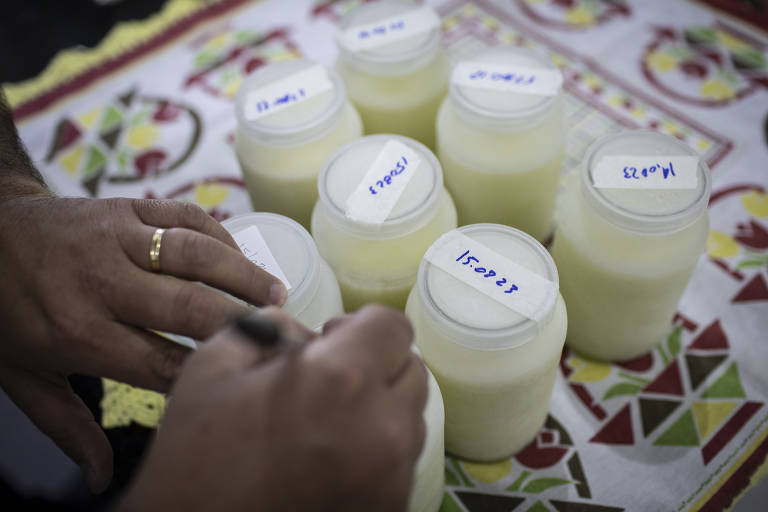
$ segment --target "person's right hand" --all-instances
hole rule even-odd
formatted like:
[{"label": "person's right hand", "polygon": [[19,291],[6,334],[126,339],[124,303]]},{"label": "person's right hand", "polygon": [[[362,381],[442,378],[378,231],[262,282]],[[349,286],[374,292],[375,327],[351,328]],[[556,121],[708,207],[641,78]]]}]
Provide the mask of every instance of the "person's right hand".
[{"label": "person's right hand", "polygon": [[[422,415],[427,396],[426,371],[421,359],[411,351],[412,328],[404,315],[380,306],[370,306],[329,324],[323,335],[306,343],[300,342],[266,360],[263,351],[233,328],[217,335],[187,360],[173,390],[163,423],[133,486],[117,509],[121,511],[209,510],[246,511],[402,511],[406,508],[415,464],[423,444],[425,427]],[[269,309],[267,313],[308,341],[313,336],[283,314]]]}]

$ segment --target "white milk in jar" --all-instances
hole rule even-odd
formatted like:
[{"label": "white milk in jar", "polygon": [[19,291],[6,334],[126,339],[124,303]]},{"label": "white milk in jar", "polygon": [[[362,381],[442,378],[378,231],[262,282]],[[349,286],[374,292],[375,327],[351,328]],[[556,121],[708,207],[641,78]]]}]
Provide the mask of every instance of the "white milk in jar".
[{"label": "white milk in jar", "polygon": [[364,4],[347,15],[342,21],[337,38],[339,53],[337,68],[346,83],[349,97],[360,113],[366,134],[381,133],[395,133],[414,138],[434,150],[435,120],[439,105],[446,92],[449,69],[449,64],[441,46],[441,32],[439,15],[431,8],[412,3],[393,0],[384,0]]},{"label": "white milk in jar", "polygon": [[423,416],[426,427],[426,434],[423,448],[415,467],[414,484],[410,495],[408,508],[409,512],[437,512],[442,502],[444,490],[444,464],[445,460],[444,451],[444,411],[443,402],[440,390],[434,377],[428,369],[428,397]]},{"label": "white milk in jar", "polygon": [[452,200],[444,188],[440,164],[428,148],[414,140],[399,136],[382,134],[364,137],[341,148],[328,161],[318,177],[319,198],[312,216],[312,232],[320,253],[332,267],[339,281],[346,311],[353,311],[367,303],[376,302],[402,309],[416,279],[419,263],[426,249],[443,233],[456,227],[456,213]]},{"label": "white milk in jar", "polygon": [[358,114],[346,98],[345,88],[337,73],[305,59],[298,59],[274,63],[257,70],[245,80],[236,97],[235,108],[238,123],[235,135],[235,148],[254,209],[277,213],[293,218],[309,229],[312,208],[317,198],[317,176],[325,161],[334,150],[362,134],[362,126]]},{"label": "white milk in jar", "polygon": [[569,311],[568,345],[591,358],[606,360],[627,360],[643,354],[666,337],[680,298],[704,249],[708,233],[707,207],[711,187],[708,166],[693,150],[677,139],[654,132],[629,131],[603,137],[590,146],[579,168],[570,173],[557,215],[558,223],[552,252],[560,273],[560,287]]},{"label": "white milk in jar", "polygon": [[488,48],[468,60],[459,61],[453,69],[449,95],[444,101],[438,114],[437,135],[438,157],[442,163],[447,187],[455,201],[460,225],[488,222],[508,225],[521,229],[543,242],[551,233],[555,202],[565,149],[566,134],[560,72],[547,58],[524,49],[505,47]]},{"label": "white milk in jar", "polygon": [[428,250],[419,268],[418,280],[409,297],[406,312],[414,327],[416,345],[440,386],[445,406],[445,442],[447,451],[468,460],[491,461],[503,459],[520,450],[535,437],[546,418],[558,363],[565,339],[567,324],[565,305],[558,291],[558,272],[549,254],[535,239],[516,229],[495,224],[476,224],[453,230],[440,237]]}]

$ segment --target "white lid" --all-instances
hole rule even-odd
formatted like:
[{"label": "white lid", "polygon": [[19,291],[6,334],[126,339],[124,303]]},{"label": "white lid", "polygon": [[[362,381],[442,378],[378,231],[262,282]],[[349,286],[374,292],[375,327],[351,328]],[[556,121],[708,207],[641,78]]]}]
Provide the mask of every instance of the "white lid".
[{"label": "white lid", "polygon": [[[362,236],[393,235],[403,234],[411,231],[427,220],[437,207],[443,184],[442,170],[436,157],[426,146],[410,138],[392,134],[377,134],[355,140],[338,149],[327,161],[318,178],[319,199],[338,226]],[[415,169],[413,175],[386,220],[377,225],[353,220],[346,216],[347,200],[357,187],[389,140],[399,141],[415,151],[420,158],[420,163]]]},{"label": "white lid", "polygon": [[443,235],[431,246],[430,251],[450,241],[452,233],[457,231],[476,241],[509,260],[554,284],[538,305],[537,316],[543,320],[537,322],[511,309],[424,259],[419,266],[417,286],[427,313],[437,327],[456,343],[473,349],[486,350],[501,350],[521,345],[534,338],[551,319],[559,293],[559,277],[554,261],[546,249],[531,236],[517,229],[497,224],[476,224],[461,227]]},{"label": "white lid", "polygon": [[222,226],[234,235],[252,226],[257,227],[272,254],[291,285],[284,308],[290,312],[297,314],[304,310],[314,296],[318,285],[318,263],[319,255],[315,244],[309,233],[297,222],[287,217],[271,213],[257,212],[239,215],[223,221]]},{"label": "white lid", "polygon": [[[366,72],[378,75],[403,74],[417,70],[431,61],[439,50],[442,35],[439,23],[435,28],[392,43],[368,49],[353,51],[342,43],[338,44],[341,58],[346,62]],[[399,15],[423,9],[431,9],[439,21],[439,17],[433,9],[415,3],[398,0],[382,0],[363,4],[349,13],[342,19],[339,30],[342,32]]]},{"label": "white lid", "polygon": [[[488,123],[515,124],[542,114],[553,107],[557,96],[532,94],[510,91],[492,90],[458,84],[452,79],[450,87],[450,97],[460,116],[471,122]],[[484,50],[467,60],[472,62],[548,71],[560,73],[557,67],[546,57],[527,49],[508,47],[492,47]]]},{"label": "white lid", "polygon": [[[588,149],[582,162],[582,191],[587,200],[605,218],[614,224],[627,230],[649,233],[672,232],[683,228],[695,221],[707,206],[711,190],[710,171],[706,163],[695,150],[676,138],[651,131],[637,130],[607,135],[594,142]],[[599,188],[594,185],[593,171],[604,156],[671,156],[697,157],[698,161],[696,169],[697,187],[688,189],[631,189]]]},{"label": "white lid", "polygon": [[274,143],[293,143],[309,140],[320,136],[330,127],[341,111],[346,99],[346,91],[342,80],[335,71],[322,67],[332,87],[309,97],[305,100],[252,120],[246,114],[246,106],[249,94],[320,65],[306,59],[293,59],[273,63],[258,69],[248,76],[238,90],[235,101],[235,112],[239,127],[253,138]]}]

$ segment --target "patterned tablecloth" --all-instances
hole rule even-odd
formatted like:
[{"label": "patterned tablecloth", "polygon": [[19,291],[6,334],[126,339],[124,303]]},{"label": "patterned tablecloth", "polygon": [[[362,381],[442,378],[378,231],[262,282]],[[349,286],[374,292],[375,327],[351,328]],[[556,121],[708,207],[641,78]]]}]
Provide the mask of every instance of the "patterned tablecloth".
[{"label": "patterned tablecloth", "polygon": [[[562,356],[548,420],[536,440],[514,457],[495,464],[472,464],[448,457],[443,511],[518,511],[721,510],[743,491],[768,454],[768,161],[768,36],[699,4],[680,1],[604,0],[452,0],[431,2],[442,15],[445,45],[454,60],[487,45],[522,45],[545,51],[564,72],[570,131],[566,169],[574,166],[592,140],[612,130],[644,127],[674,135],[698,150],[712,168],[711,231],[706,255],[701,258],[666,342],[634,361],[613,365],[586,360],[566,350]],[[331,36],[341,15],[361,0],[217,1],[172,0],[153,20],[119,26],[97,50],[65,52],[39,77],[27,83],[6,85],[24,141],[52,188],[62,195],[160,197],[196,202],[219,220],[251,210],[231,144],[234,124],[232,99],[245,74],[264,64],[303,55],[332,66],[336,52]],[[163,409],[161,397],[105,381],[102,400],[104,428],[128,424],[154,425]]]}]

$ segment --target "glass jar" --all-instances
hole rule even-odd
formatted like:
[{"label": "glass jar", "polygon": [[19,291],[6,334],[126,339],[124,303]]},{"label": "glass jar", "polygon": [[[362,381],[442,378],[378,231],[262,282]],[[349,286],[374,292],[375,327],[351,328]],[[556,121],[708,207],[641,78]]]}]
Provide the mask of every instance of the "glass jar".
[{"label": "glass jar", "polygon": [[[354,107],[347,101],[344,84],[336,72],[304,59],[297,59],[274,63],[256,70],[244,81],[237,94],[235,104],[237,123],[234,146],[254,209],[281,214],[294,219],[309,229],[312,208],[317,199],[317,177],[324,162],[338,147],[362,135],[362,124]],[[265,114],[254,103],[262,93],[277,99],[289,98],[291,94],[302,99]]]},{"label": "glass jar", "polygon": [[[413,324],[416,344],[439,384],[445,407],[445,442],[447,451],[468,460],[485,461],[501,460],[520,450],[534,438],[545,421],[558,364],[566,334],[567,323],[565,304],[558,291],[557,269],[547,251],[532,237],[514,228],[493,224],[478,224],[459,228],[443,235],[432,245],[419,268],[418,280],[409,297],[405,312]],[[510,263],[520,269],[509,274],[529,273],[533,284],[527,287],[520,282],[522,297],[531,297],[530,310],[523,314],[498,301],[491,293],[480,291],[433,262],[429,255],[443,252],[453,263],[455,255],[458,271],[470,274],[471,279],[485,280],[486,262],[474,270],[460,261],[465,255],[453,241],[466,239],[472,255],[481,248],[503,263],[496,266],[497,270]],[[495,293],[501,293],[508,284],[505,277],[492,284]],[[455,246],[457,254],[447,254]],[[535,297],[531,294],[531,287],[536,287]]]},{"label": "glass jar", "polygon": [[[443,186],[442,170],[436,158],[428,148],[414,140],[395,135],[374,135],[364,137],[341,148],[329,159],[319,176],[319,199],[313,212],[312,231],[320,253],[333,268],[341,288],[345,309],[352,312],[366,303],[377,302],[402,310],[411,287],[415,282],[419,263],[425,251],[440,234],[456,227],[456,213],[453,201]],[[389,141],[400,142],[420,156],[420,162],[407,186],[386,219],[378,225],[347,217],[347,202],[381,152]]]},{"label": "glass jar", "polygon": [[[286,217],[270,213],[248,213],[225,220],[222,224],[243,248],[243,232],[255,226],[280,269],[290,285],[286,301],[282,309],[293,316],[308,328],[320,331],[327,320],[344,313],[338,284],[331,268],[320,256],[313,240],[308,232],[296,222]],[[249,258],[249,252],[244,251]]]},{"label": "glass jar", "polygon": [[[460,225],[488,222],[508,225],[521,229],[543,242],[552,233],[552,219],[565,150],[566,130],[564,119],[564,102],[560,86],[562,80],[559,70],[546,58],[524,49],[495,47],[487,49],[454,68],[448,97],[442,102],[437,121],[437,154],[443,166],[446,184],[456,203]],[[505,90],[500,80],[472,80],[489,65],[498,70],[532,70],[557,82],[549,88],[537,86],[535,95],[523,87],[512,84]]]},{"label": "glass jar", "polygon": [[444,410],[442,396],[435,378],[427,368],[428,378],[428,397],[423,416],[426,427],[426,434],[423,448],[415,467],[414,482],[409,499],[408,512],[438,512],[442,503],[444,488],[444,465],[445,461],[444,432]]},{"label": "glass jar", "polygon": [[[383,133],[396,133],[416,139],[434,150],[435,144],[435,121],[439,105],[446,92],[450,64],[441,46],[441,32],[439,16],[433,9],[409,2],[385,0],[363,4],[342,19],[338,41],[339,56],[336,67],[346,84],[350,99],[360,112],[366,134]],[[382,27],[386,30],[412,22],[413,29],[405,39],[399,38],[396,29],[384,34],[379,45],[358,47],[355,40],[361,33]]]},{"label": "glass jar", "polygon": [[[654,132],[630,131],[604,136],[589,147],[579,169],[569,173],[564,194],[558,207],[558,223],[552,253],[560,272],[561,290],[569,309],[570,323],[567,344],[590,358],[606,360],[627,360],[643,354],[665,338],[682,294],[705,247],[709,226],[707,207],[711,187],[708,166],[692,149],[677,139]],[[691,172],[696,178],[696,186],[688,189],[618,188],[600,188],[595,185],[595,170],[604,156],[653,157],[694,157],[697,161]]]}]

